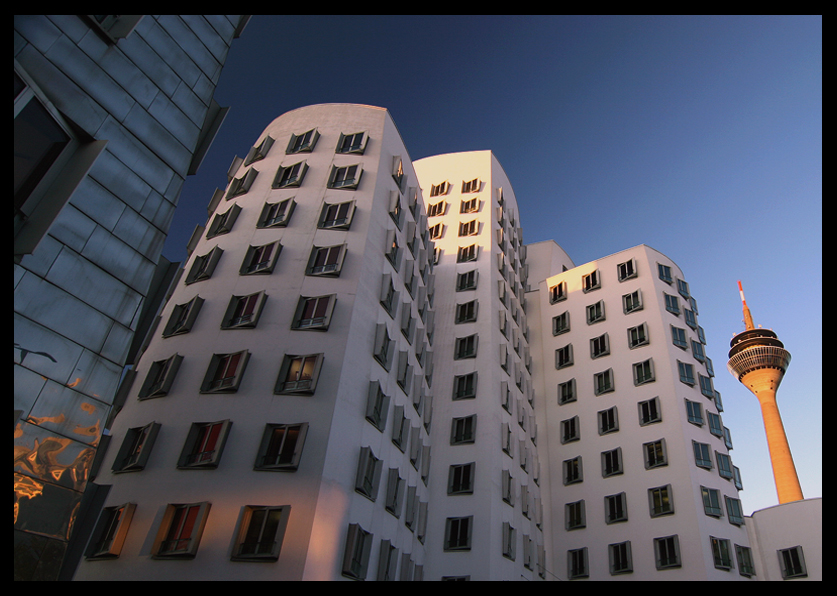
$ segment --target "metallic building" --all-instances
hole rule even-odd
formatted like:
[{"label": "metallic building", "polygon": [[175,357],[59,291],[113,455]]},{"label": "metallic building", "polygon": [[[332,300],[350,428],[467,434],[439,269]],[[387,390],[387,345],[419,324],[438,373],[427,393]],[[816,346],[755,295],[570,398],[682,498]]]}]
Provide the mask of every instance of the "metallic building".
[{"label": "metallic building", "polygon": [[249,16],[153,15],[15,15],[14,42],[15,117],[14,320],[14,393],[15,579],[56,579],[82,506],[81,502],[139,320],[149,305],[146,300],[185,176],[195,173],[226,112],[212,98],[232,40],[243,30]]}]

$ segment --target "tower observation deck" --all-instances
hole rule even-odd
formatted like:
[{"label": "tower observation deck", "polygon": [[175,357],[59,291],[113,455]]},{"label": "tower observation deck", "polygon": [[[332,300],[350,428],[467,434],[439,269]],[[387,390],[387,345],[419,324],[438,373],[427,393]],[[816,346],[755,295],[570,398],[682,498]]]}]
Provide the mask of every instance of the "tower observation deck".
[{"label": "tower observation deck", "polygon": [[803,499],[802,493],[785,432],[776,401],[776,392],[792,358],[774,331],[755,327],[739,281],[739,289],[742,302],[746,330],[735,335],[731,340],[727,366],[730,373],[756,396],[760,404],[764,423],[779,502],[784,503]]}]

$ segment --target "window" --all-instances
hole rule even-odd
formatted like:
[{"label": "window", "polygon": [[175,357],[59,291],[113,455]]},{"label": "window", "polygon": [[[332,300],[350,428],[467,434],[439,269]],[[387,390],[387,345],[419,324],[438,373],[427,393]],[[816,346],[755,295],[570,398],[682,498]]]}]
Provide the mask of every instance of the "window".
[{"label": "window", "polygon": [[472,301],[456,305],[455,324],[473,322],[477,320],[478,304],[478,300],[472,300]]},{"label": "window", "polygon": [[335,204],[324,203],[318,224],[318,228],[323,229],[349,229],[355,210],[355,201],[349,201]]},{"label": "window", "polygon": [[468,416],[452,419],[450,443],[452,445],[471,444],[475,442],[475,437],[477,418],[476,414]]},{"label": "window", "polygon": [[618,264],[617,266],[618,280],[621,282],[633,278],[637,276],[636,262],[635,259],[630,259],[629,261],[622,263]]},{"label": "window", "polygon": [[344,556],[342,564],[342,575],[354,579],[366,580],[370,552],[374,535],[366,531],[358,524],[349,524]]},{"label": "window", "polygon": [[385,394],[382,389],[379,381],[370,381],[370,383],[367,400],[366,418],[374,427],[383,432],[385,428],[387,419],[390,397]]},{"label": "window", "polygon": [[451,465],[449,469],[448,488],[447,495],[473,494],[474,488],[475,461],[467,464]]},{"label": "window", "polygon": [[470,271],[457,274],[457,280],[456,291],[465,291],[472,290],[477,288],[478,270],[475,269]]},{"label": "window", "polygon": [[177,464],[178,469],[215,469],[219,464],[232,423],[229,419],[215,422],[193,423],[191,427]]},{"label": "window", "polygon": [[357,190],[363,171],[361,166],[357,164],[349,166],[333,166],[328,183],[328,188],[350,190]]},{"label": "window", "polygon": [[563,461],[563,484],[568,485],[578,483],[583,481],[582,460],[580,456]]},{"label": "window", "polygon": [[606,333],[600,336],[590,339],[590,354],[592,360],[610,354],[608,334]]},{"label": "window", "polygon": [[678,278],[676,279],[676,283],[678,291],[684,298],[688,299],[690,296],[688,283]]},{"label": "window", "polygon": [[729,540],[722,538],[716,538],[713,536],[709,536],[709,541],[712,546],[712,557],[715,563],[715,568],[729,571],[732,567],[732,551]]},{"label": "window", "polygon": [[549,297],[550,305],[566,299],[568,295],[567,292],[567,281],[562,281],[553,286],[549,288]]},{"label": "window", "polygon": [[274,561],[278,560],[291,509],[290,505],[280,507],[262,506],[245,506],[242,511],[238,535],[231,559],[235,561]]},{"label": "window", "polygon": [[598,396],[615,390],[613,374],[613,370],[611,369],[594,374],[594,394]]},{"label": "window", "polygon": [[452,400],[471,399],[476,397],[477,376],[477,372],[473,372],[462,375],[454,376],[453,396]]},{"label": "window", "polygon": [[605,410],[598,412],[598,419],[599,435],[602,435],[617,431],[619,430],[618,419],[618,412],[616,406],[615,406]]},{"label": "window", "polygon": [[683,383],[692,386],[695,384],[694,372],[694,365],[687,363],[677,361],[680,380]]},{"label": "window", "polygon": [[230,232],[237,217],[241,210],[240,206],[235,204],[223,214],[216,214],[207,232],[206,237],[208,239]]},{"label": "window", "polygon": [[339,276],[346,253],[346,244],[322,247],[314,246],[313,248],[306,269],[306,275],[315,276],[323,275],[330,276]]},{"label": "window", "polygon": [[150,367],[149,371],[138,395],[139,399],[144,399],[165,396],[170,390],[178,370],[184,357],[176,354],[167,359],[154,362]]},{"label": "window", "polygon": [[559,405],[562,405],[576,401],[577,397],[575,379],[570,379],[572,380],[558,384],[558,401]]},{"label": "window", "polygon": [[400,266],[401,249],[396,232],[394,229],[392,230],[387,230],[385,249],[385,256],[390,263],[397,272]]},{"label": "window", "polygon": [[583,548],[577,549],[567,551],[567,575],[568,579],[576,579],[589,577],[588,560],[588,551],[587,546]]},{"label": "window", "polygon": [[691,340],[692,353],[695,359],[700,362],[705,362],[705,352],[702,343]]},{"label": "window", "polygon": [[447,518],[445,528],[444,551],[457,551],[470,550],[471,546],[471,537],[473,521],[473,515],[467,517]]},{"label": "window", "polygon": [[363,154],[368,140],[368,135],[364,132],[358,132],[360,133],[347,134],[341,134],[339,140],[336,150],[336,153],[345,154]]},{"label": "window", "polygon": [[626,497],[626,493],[623,492],[618,494],[606,496],[604,497],[605,507],[605,518],[606,524],[628,521]]},{"label": "window", "polygon": [[573,353],[572,344],[568,344],[555,350],[555,365],[556,369],[561,369],[573,365]]},{"label": "window", "polygon": [[214,354],[212,358],[200,389],[200,393],[229,393],[236,392],[243,376],[249,357],[249,351],[244,351],[228,354]]},{"label": "window", "polygon": [[386,323],[379,323],[376,327],[376,332],[373,349],[373,355],[378,362],[383,366],[385,370],[389,371],[392,363],[392,358],[395,345],[389,334]]},{"label": "window", "polygon": [[161,524],[151,549],[152,558],[195,558],[211,505],[207,502],[188,504],[171,504],[167,505]]},{"label": "window", "polygon": [[479,199],[475,197],[475,198],[464,200],[461,201],[460,210],[460,214],[465,214],[478,212],[480,207],[480,203]]},{"label": "window", "polygon": [[509,522],[503,522],[502,529],[502,552],[503,556],[513,561],[516,559],[516,530],[511,526]]},{"label": "window", "polygon": [[477,353],[478,335],[474,334],[463,338],[456,338],[455,345],[454,359],[457,360],[475,358]]},{"label": "window", "polygon": [[654,539],[655,562],[658,570],[681,567],[679,544],[679,540],[677,535],[663,537]]},{"label": "window", "polygon": [[707,415],[709,423],[709,430],[712,435],[720,437],[724,437],[724,432],[722,423],[721,418],[718,414],[711,412],[707,412]]},{"label": "window", "polygon": [[257,223],[257,228],[286,227],[289,222],[295,206],[295,202],[293,198],[289,198],[277,203],[266,203],[263,208]]},{"label": "window", "polygon": [[803,550],[801,546],[797,546],[790,548],[777,550],[783,579],[791,579],[804,577],[808,576]]},{"label": "window", "polygon": [[680,312],[679,301],[678,297],[664,293],[665,304],[666,306],[666,310],[674,314],[679,316]]},{"label": "window", "polygon": [[243,163],[244,166],[248,166],[254,162],[263,159],[267,154],[274,143],[274,139],[267,135],[260,144],[255,146],[250,149]]},{"label": "window", "polygon": [[698,373],[699,384],[701,392],[703,395],[713,400],[715,394],[713,384],[711,377],[705,376]]},{"label": "window", "polygon": [[303,161],[292,165],[279,167],[272,183],[272,187],[276,189],[281,188],[295,188],[300,186],[308,169],[307,163]]},{"label": "window", "polygon": [[377,458],[369,447],[361,448],[356,478],[355,491],[374,501],[376,500],[383,462]]},{"label": "window", "polygon": [[444,230],[445,225],[441,223],[437,223],[437,224],[429,228],[429,236],[431,240],[436,240],[442,237]]},{"label": "window", "polygon": [[254,468],[256,470],[283,471],[297,471],[308,427],[308,423],[299,423],[297,424],[267,424],[264,431]]},{"label": "window", "polygon": [[155,421],[145,426],[129,429],[111,468],[114,473],[131,472],[143,470],[146,465],[161,425]]},{"label": "window", "polygon": [[630,349],[646,345],[649,343],[648,331],[646,322],[641,324],[641,325],[629,328],[627,332],[628,334],[628,345]]},{"label": "window", "polygon": [[620,543],[608,545],[610,575],[616,575],[631,573],[633,570],[632,563],[631,542],[627,541]]},{"label": "window", "polygon": [[226,195],[226,199],[227,199],[247,193],[252,185],[252,184],[259,173],[255,168],[249,168],[244,175],[238,178],[234,178],[230,183]]},{"label": "window", "polygon": [[322,353],[318,354],[298,355],[285,355],[280,370],[276,385],[274,389],[274,394],[313,394],[316,388],[317,381],[321,370],[324,358]]},{"label": "window", "polygon": [[479,179],[474,179],[470,181],[463,181],[461,193],[468,193],[479,192],[481,185]]},{"label": "window", "polygon": [[669,284],[673,283],[673,278],[671,270],[671,267],[658,263],[658,275],[660,279]]},{"label": "window", "polygon": [[731,463],[731,460],[728,454],[721,453],[716,451],[715,453],[718,466],[718,473],[722,478],[731,479],[733,478],[733,467]]},{"label": "window", "polygon": [[478,235],[479,229],[479,223],[477,219],[466,222],[460,222],[459,227],[459,237],[468,236]]},{"label": "window", "polygon": [[688,348],[688,342],[685,329],[677,327],[672,325],[671,328],[672,342],[675,346],[679,347],[684,350]]},{"label": "window", "polygon": [[622,296],[623,308],[623,312],[626,314],[637,311],[644,309],[643,308],[641,293],[639,289],[633,292]]},{"label": "window", "polygon": [[701,427],[704,423],[702,408],[702,404],[689,400],[685,400],[688,422]]},{"label": "window", "polygon": [[308,152],[312,152],[320,135],[316,129],[313,129],[298,135],[292,133],[286,150],[286,154]]},{"label": "window", "polygon": [[692,441],[695,460],[695,465],[708,469],[712,469],[713,466],[711,456],[711,449],[709,444],[701,443],[694,441]]},{"label": "window", "polygon": [[221,324],[221,329],[244,329],[255,328],[267,298],[265,292],[259,292],[248,296],[233,296],[231,299]]},{"label": "window", "polygon": [[693,310],[688,309],[684,309],[684,319],[687,325],[693,329],[697,328],[697,322],[696,317]]},{"label": "window", "polygon": [[403,193],[404,187],[404,182],[405,176],[403,166],[403,161],[400,156],[393,156],[392,171],[392,178],[396,183],[399,190]]},{"label": "window", "polygon": [[649,511],[651,517],[658,517],[664,515],[669,515],[674,513],[672,490],[671,484],[664,486],[648,489]]},{"label": "window", "polygon": [[335,294],[330,295],[314,297],[301,296],[299,300],[292,324],[292,329],[301,330],[311,329],[324,331],[328,329],[333,312],[337,299]]},{"label": "window", "polygon": [[654,367],[652,358],[644,361],[632,364],[634,384],[636,386],[642,385],[651,382],[655,381]]},{"label": "window", "polygon": [[283,246],[277,241],[272,243],[260,246],[250,246],[241,265],[240,270],[240,275],[263,274],[269,274],[273,272],[277,258]]},{"label": "window", "polygon": [[660,440],[643,444],[643,450],[646,470],[665,466],[667,465],[667,457],[665,445],[665,439],[660,439]]},{"label": "window", "polygon": [[601,278],[600,273],[597,269],[589,274],[582,276],[582,289],[584,293],[585,293],[601,288]]},{"label": "window", "polygon": [[119,557],[136,507],[135,503],[127,503],[123,505],[104,508],[102,512],[92,535],[92,539],[85,554],[87,559],[111,559]]},{"label": "window", "polygon": [[465,247],[458,247],[457,260],[458,263],[474,261],[477,259],[478,251],[478,246],[475,244]]},{"label": "window", "polygon": [[746,577],[750,577],[756,574],[751,549],[743,546],[735,545],[736,556],[738,563],[739,574]]},{"label": "window", "polygon": [[561,443],[564,444],[580,440],[580,425],[578,416],[561,421]]},{"label": "window", "polygon": [[[430,197],[434,197],[443,195],[447,194],[451,186],[449,182],[445,181],[437,185],[431,185]],[[430,215],[429,211],[427,215]]]},{"label": "window", "polygon": [[436,203],[429,206],[427,210],[427,217],[441,216],[445,214],[447,203],[446,201],[440,201]]},{"label": "window", "polygon": [[650,424],[660,422],[662,421],[660,405],[658,396],[647,401],[639,402],[638,406],[640,427]]},{"label": "window", "polygon": [[602,465],[602,477],[608,477],[621,474],[624,472],[623,468],[621,447],[601,453]]},{"label": "window", "polygon": [[605,308],[604,301],[600,301],[586,307],[586,316],[588,325],[596,323],[605,320]]},{"label": "window", "polygon": [[189,332],[192,328],[203,304],[204,300],[198,296],[188,302],[174,307],[163,332],[163,337],[169,337]]},{"label": "window", "polygon": [[744,525],[744,516],[740,499],[727,496],[724,497],[727,511],[727,515],[729,523],[739,526]]},{"label": "window", "polygon": [[223,250],[216,246],[205,255],[196,257],[191,268],[189,273],[186,278],[185,284],[189,284],[205,280],[210,278],[223,252]]},{"label": "window", "polygon": [[397,518],[400,518],[401,508],[403,498],[405,483],[404,479],[400,477],[398,468],[390,468],[388,471],[386,495],[385,500],[385,509]]},{"label": "window", "polygon": [[568,531],[586,527],[586,520],[585,501],[581,500],[576,502],[565,504],[565,529]]},{"label": "window", "polygon": [[570,331],[570,315],[569,311],[564,312],[552,318],[553,335],[559,335]]}]

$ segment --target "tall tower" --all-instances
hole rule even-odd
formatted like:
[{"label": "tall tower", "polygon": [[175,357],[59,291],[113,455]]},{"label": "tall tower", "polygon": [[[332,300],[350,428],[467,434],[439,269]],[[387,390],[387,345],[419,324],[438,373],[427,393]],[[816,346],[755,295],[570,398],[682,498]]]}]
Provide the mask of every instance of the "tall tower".
[{"label": "tall tower", "polygon": [[780,504],[804,499],[776,401],[776,393],[792,357],[773,331],[755,327],[739,280],[738,284],[742,302],[746,330],[732,337],[727,366],[730,372],[758,398],[762,412],[777,492]]}]

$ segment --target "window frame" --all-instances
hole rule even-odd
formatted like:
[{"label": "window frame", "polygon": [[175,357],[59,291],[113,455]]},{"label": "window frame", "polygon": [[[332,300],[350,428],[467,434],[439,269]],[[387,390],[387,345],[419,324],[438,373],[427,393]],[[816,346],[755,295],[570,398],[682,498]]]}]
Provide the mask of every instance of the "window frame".
[{"label": "window frame", "polygon": [[[168,504],[166,508],[151,549],[151,558],[156,559],[193,559],[196,555],[211,506],[210,502],[199,502],[195,503]],[[182,538],[172,537],[173,525],[177,523],[181,532],[188,527],[189,532],[188,536]],[[184,548],[165,549],[165,543],[173,541],[177,543],[186,542]],[[185,511],[186,518],[180,519],[178,511]],[[190,522],[189,516],[194,509],[195,514]],[[182,536],[178,532],[175,536]]]},{"label": "window frame", "polygon": [[296,204],[294,196],[274,203],[265,202],[256,227],[259,229],[286,227],[290,221]]},{"label": "window frame", "polygon": [[[347,247],[346,243],[322,246],[313,245],[308,262],[304,273],[308,276],[325,276],[338,277],[342,270],[347,251]],[[317,265],[321,251],[325,251],[324,263],[321,265]],[[336,251],[333,258],[332,251]]]},{"label": "window frame", "polygon": [[[278,561],[291,510],[291,505],[273,506],[246,505],[242,507],[238,525],[238,531],[233,552],[230,558],[233,561]],[[258,512],[265,512],[265,517],[260,523],[258,534],[259,541],[255,543],[247,542],[247,539],[251,537],[251,528],[255,522],[254,518]],[[266,542],[270,543],[270,549],[264,552],[243,553],[245,546],[249,544],[256,544],[258,549]],[[279,511],[272,537],[265,537],[264,531],[270,524],[270,513]]]},{"label": "window frame", "polygon": [[[294,472],[298,470],[309,426],[307,422],[284,424],[267,423],[265,427],[253,469],[260,471]],[[288,444],[289,432],[295,429],[296,433],[292,444]],[[284,431],[280,439],[277,433],[280,429]],[[273,464],[269,462],[268,457],[272,457]]]},{"label": "window frame", "polygon": [[[213,354],[205,376],[200,389],[200,393],[233,393],[237,391],[244,374],[249,359],[250,353],[247,349],[242,351],[223,354],[219,353]],[[234,362],[235,366],[234,374],[219,378],[218,375],[222,367],[226,369],[230,363],[230,359],[234,356],[239,356]]]},{"label": "window frame", "polygon": [[[304,330],[327,331],[329,327],[337,301],[337,294],[330,294],[321,296],[300,296],[294,315],[291,326],[291,330]],[[320,312],[319,316],[303,317],[308,309],[308,304],[314,300],[314,305],[312,315],[316,315]],[[325,300],[325,307],[321,309],[321,302]]]},{"label": "window frame", "polygon": [[[274,389],[274,395],[309,395],[314,394],[324,361],[324,353],[310,353],[306,354],[284,354]],[[302,362],[297,369],[297,378],[289,381],[297,360]],[[307,378],[303,378],[307,365],[311,361],[310,374]]]},{"label": "window frame", "polygon": [[142,400],[160,397],[167,395],[170,391],[184,357],[176,353],[166,359],[153,362],[150,367],[138,394],[138,399]]},{"label": "window frame", "polygon": [[446,517],[443,549],[445,552],[456,551],[470,551],[473,531],[473,516],[465,516],[461,517]]},{"label": "window frame", "polygon": [[[198,422],[192,423],[177,463],[177,469],[187,470],[216,469],[220,463],[227,440],[233,423],[228,419],[210,422]],[[211,446],[211,450],[206,448]]]},{"label": "window frame", "polygon": [[243,329],[251,329],[256,327],[267,299],[265,292],[261,291],[253,294],[240,296],[232,296],[225,313],[220,326],[222,330]]},{"label": "window frame", "polygon": [[114,474],[142,471],[146,466],[162,424],[156,422],[152,422],[144,426],[128,429],[118,452],[115,458],[111,469]]},{"label": "window frame", "polygon": [[103,508],[100,514],[90,540],[85,551],[85,558],[89,560],[115,559],[120,556],[137,504],[128,502],[120,505]]},{"label": "window frame", "polygon": [[327,183],[327,188],[337,190],[357,190],[363,174],[363,168],[361,163],[347,165],[333,165]]}]

